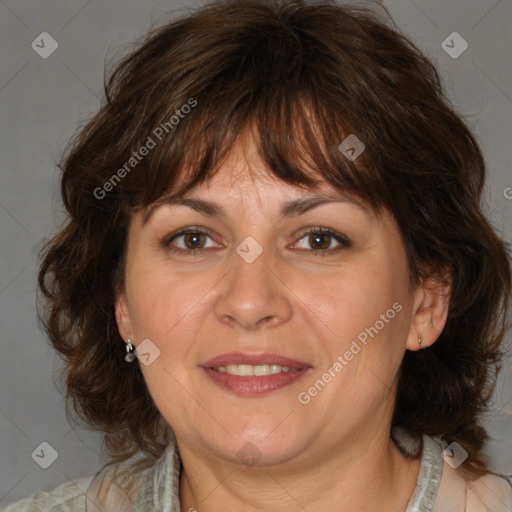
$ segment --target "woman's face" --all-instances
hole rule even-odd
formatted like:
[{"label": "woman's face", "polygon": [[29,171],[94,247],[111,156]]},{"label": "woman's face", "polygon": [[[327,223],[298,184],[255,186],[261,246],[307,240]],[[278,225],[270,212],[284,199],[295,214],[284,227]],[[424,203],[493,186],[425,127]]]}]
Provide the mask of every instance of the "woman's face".
[{"label": "woman's face", "polygon": [[[142,372],[155,403],[174,431],[181,447],[228,461],[249,464],[274,464],[312,460],[387,431],[394,404],[394,381],[406,348],[416,349],[420,320],[426,324],[423,289],[411,292],[404,244],[389,214],[377,217],[371,210],[325,183],[315,191],[300,189],[270,177],[251,142],[244,151],[240,139],[209,185],[200,185],[186,197],[196,202],[158,206],[144,222],[145,210],[134,215],[130,225],[124,290],[117,296],[116,309],[118,325],[124,338],[130,338],[136,347]],[[312,199],[319,197],[334,199],[323,203]]]}]

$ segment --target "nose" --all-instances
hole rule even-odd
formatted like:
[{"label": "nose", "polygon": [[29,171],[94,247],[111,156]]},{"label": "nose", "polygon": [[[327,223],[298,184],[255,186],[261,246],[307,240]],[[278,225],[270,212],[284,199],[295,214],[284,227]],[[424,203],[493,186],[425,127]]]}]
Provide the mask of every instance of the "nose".
[{"label": "nose", "polygon": [[279,275],[276,265],[272,264],[265,251],[254,260],[250,264],[234,252],[234,264],[231,270],[222,282],[223,286],[214,308],[215,314],[220,322],[234,326],[238,326],[245,330],[255,330],[265,327],[273,327],[286,322],[291,318],[293,311],[290,299],[290,290],[283,275]]}]

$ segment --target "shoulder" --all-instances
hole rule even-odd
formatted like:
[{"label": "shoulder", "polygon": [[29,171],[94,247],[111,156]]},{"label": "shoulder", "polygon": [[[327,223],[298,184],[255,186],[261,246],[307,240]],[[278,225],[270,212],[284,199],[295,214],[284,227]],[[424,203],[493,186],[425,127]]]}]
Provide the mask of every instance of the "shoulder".
[{"label": "shoulder", "polygon": [[512,512],[512,483],[504,476],[490,473],[475,479],[466,478],[459,469],[455,469],[445,463],[443,467],[441,480],[438,495],[435,503],[438,508],[434,507],[434,512],[448,510],[463,510],[467,512]]},{"label": "shoulder", "polygon": [[[422,445],[422,458],[417,486],[412,498],[407,512],[427,511],[432,512],[512,512],[512,479],[507,476],[491,473],[475,478],[454,463],[448,453],[444,456],[443,443],[435,438],[424,434]],[[409,448],[409,452],[417,452],[417,443]],[[402,435],[400,439],[402,446],[404,440]],[[453,449],[451,454],[453,458]]]},{"label": "shoulder", "polygon": [[10,505],[2,512],[87,512],[85,496],[94,476],[90,476],[61,484],[53,490],[48,492],[44,491],[39,491],[34,493],[27,498]]},{"label": "shoulder", "polygon": [[503,512],[508,512],[512,511],[512,484],[505,477],[492,474],[488,474],[473,481],[467,481],[466,506],[468,512],[476,511]]}]

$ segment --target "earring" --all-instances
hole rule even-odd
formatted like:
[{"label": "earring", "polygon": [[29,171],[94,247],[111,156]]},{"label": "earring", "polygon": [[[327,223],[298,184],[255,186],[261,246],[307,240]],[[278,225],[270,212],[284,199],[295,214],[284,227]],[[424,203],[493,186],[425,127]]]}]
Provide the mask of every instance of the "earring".
[{"label": "earring", "polygon": [[135,353],[134,355],[135,350],[134,346],[132,344],[130,339],[127,340],[126,350],[125,361],[129,362],[129,363],[133,362],[136,358]]},{"label": "earring", "polygon": [[423,340],[422,339],[422,334],[419,334],[418,337],[418,344],[421,346]]}]

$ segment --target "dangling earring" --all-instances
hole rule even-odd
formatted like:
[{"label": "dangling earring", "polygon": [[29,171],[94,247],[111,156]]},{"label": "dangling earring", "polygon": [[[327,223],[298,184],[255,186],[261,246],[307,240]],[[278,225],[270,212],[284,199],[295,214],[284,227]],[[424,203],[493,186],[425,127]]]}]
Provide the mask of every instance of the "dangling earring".
[{"label": "dangling earring", "polygon": [[423,340],[422,339],[422,334],[419,334],[418,339],[418,344],[421,346]]},{"label": "dangling earring", "polygon": [[134,355],[135,350],[134,346],[132,344],[130,339],[127,340],[126,350],[125,361],[129,362],[129,363],[133,362],[136,358],[135,353]]}]

